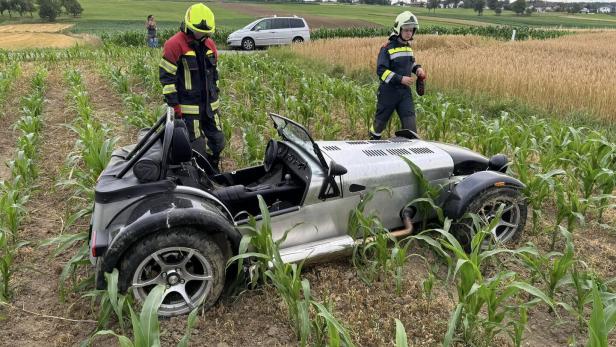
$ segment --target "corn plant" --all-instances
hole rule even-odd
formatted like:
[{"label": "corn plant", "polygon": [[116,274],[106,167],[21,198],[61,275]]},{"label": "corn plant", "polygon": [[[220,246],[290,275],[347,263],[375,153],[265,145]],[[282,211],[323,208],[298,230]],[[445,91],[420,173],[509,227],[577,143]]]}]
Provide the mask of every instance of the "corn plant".
[{"label": "corn plant", "polygon": [[[107,283],[107,291],[102,291],[94,290],[84,296],[100,301],[99,322],[99,329],[107,326],[112,311],[115,313],[121,328],[122,333],[118,334],[112,330],[99,330],[86,342],[91,343],[96,336],[107,335],[112,335],[116,337],[121,346],[145,347],[160,346],[160,327],[157,313],[166,293],[166,289],[164,285],[157,285],[149,294],[143,304],[141,312],[138,316],[135,312],[130,297],[121,294],[117,292],[118,270],[114,269],[112,273],[106,273],[105,276]],[[178,345],[180,347],[187,347],[192,330],[196,322],[197,315],[199,311],[200,302],[195,309],[189,314],[185,333]],[[124,316],[127,311],[130,315],[132,329],[133,341],[125,336],[125,327]]]},{"label": "corn plant", "polygon": [[611,294],[607,300],[603,299],[599,291],[596,283],[593,283],[592,296],[593,303],[591,317],[587,324],[588,326],[589,336],[587,346],[592,347],[607,347],[609,343],[608,336],[616,325],[616,296]]},{"label": "corn plant", "polygon": [[[227,267],[237,261],[239,272],[244,265],[244,261],[258,259],[256,275],[253,279],[260,278],[274,286],[286,305],[291,323],[301,345],[305,346],[311,341],[318,345],[339,345],[354,346],[346,329],[330,312],[330,304],[324,305],[312,299],[309,281],[300,277],[303,263],[295,264],[289,264],[283,262],[279,252],[279,246],[291,230],[287,230],[280,240],[273,241],[272,237],[271,220],[267,206],[260,194],[258,198],[262,221],[258,228],[255,218],[251,217],[249,223],[248,232],[242,239],[240,243],[239,254],[228,261]],[[247,252],[250,245],[256,251]]]},{"label": "corn plant", "polygon": [[407,206],[413,206],[422,219],[422,229],[426,228],[428,219],[435,213],[440,223],[444,222],[444,213],[441,207],[436,202],[442,191],[441,187],[435,185],[426,179],[421,169],[407,158],[402,156],[401,158],[405,161],[410,168],[418,187],[418,198],[413,199]]},{"label": "corn plant", "polygon": [[4,103],[6,96],[9,91],[14,80],[20,75],[21,71],[19,64],[14,62],[9,65],[4,69],[0,70],[0,106]]},{"label": "corn plant", "polygon": [[130,295],[123,295],[118,292],[118,279],[119,273],[117,269],[113,269],[112,273],[104,273],[107,286],[106,290],[92,290],[82,295],[82,297],[91,299],[93,306],[95,303],[98,307],[98,321],[97,330],[107,328],[112,313],[115,313],[116,318],[120,326],[121,332],[125,335],[125,314],[129,312],[129,307],[132,303],[132,299]]},{"label": "corn plant", "polygon": [[40,247],[55,246],[55,249],[51,257],[57,257],[75,246],[79,246],[77,252],[72,255],[68,262],[64,265],[58,281],[59,285],[58,291],[61,300],[65,300],[67,292],[67,284],[71,283],[73,292],[85,288],[93,283],[93,275],[83,280],[78,281],[76,270],[80,267],[88,266],[90,264],[89,255],[89,248],[88,243],[89,235],[87,231],[78,233],[70,233],[62,234],[56,237],[48,239],[41,243]]},{"label": "corn plant", "polygon": [[585,220],[583,213],[588,203],[588,201],[579,197],[576,185],[572,179],[564,183],[560,182],[555,183],[556,201],[557,208],[555,228],[552,235],[550,250],[554,250],[554,249],[561,223],[566,220],[566,230],[572,233],[577,223],[583,224]]},{"label": "corn plant", "polygon": [[[475,218],[474,223],[477,230],[471,241],[471,251],[468,255],[463,246],[461,246],[454,236],[449,233],[450,221],[446,220],[444,228],[433,230],[441,236],[440,242],[444,248],[452,252],[457,261],[453,275],[457,280],[458,302],[455,310],[450,319],[447,333],[444,340],[445,347],[451,345],[455,339],[456,331],[461,330],[462,340],[468,343],[480,341],[491,341],[492,337],[502,331],[508,331],[507,322],[516,318],[514,306],[507,305],[507,301],[514,301],[522,299],[517,295],[521,290],[553,307],[553,302],[539,289],[525,282],[515,280],[516,273],[509,271],[502,271],[489,278],[484,277],[481,271],[482,264],[486,261],[501,253],[517,254],[525,251],[525,249],[512,250],[500,248],[484,250],[484,240],[490,233],[498,218],[483,228],[479,227],[479,220]],[[502,214],[502,205],[496,215]],[[480,314],[485,310],[485,318]]]},{"label": "corn plant", "polygon": [[396,327],[395,336],[395,346],[398,347],[407,347],[408,345],[408,341],[406,332],[404,326],[400,320],[396,319],[395,320]]}]

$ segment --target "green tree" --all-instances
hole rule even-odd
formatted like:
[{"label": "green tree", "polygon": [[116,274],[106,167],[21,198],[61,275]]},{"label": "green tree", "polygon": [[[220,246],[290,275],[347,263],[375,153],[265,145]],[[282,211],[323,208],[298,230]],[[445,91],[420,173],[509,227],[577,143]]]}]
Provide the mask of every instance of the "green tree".
[{"label": "green tree", "polygon": [[31,17],[33,17],[33,13],[36,9],[36,8],[32,0],[22,0],[21,6],[23,6],[21,8],[23,12],[29,12]]},{"label": "green tree", "polygon": [[9,10],[9,1],[7,0],[0,0],[0,15],[4,16],[4,12]]},{"label": "green tree", "polygon": [[511,6],[513,11],[518,15],[519,15],[523,14],[526,8],[526,1],[524,0],[516,0]]},{"label": "green tree", "polygon": [[64,8],[65,8],[66,12],[74,17],[76,17],[80,16],[83,11],[83,9],[79,2],[76,0],[65,0],[63,4]]},{"label": "green tree", "polygon": [[480,16],[482,15],[484,8],[486,5],[486,1],[484,0],[474,0],[473,3],[473,10]]},{"label": "green tree", "polygon": [[39,17],[48,21],[53,22],[61,12],[61,3],[56,0],[39,0]]},{"label": "green tree", "polygon": [[499,6],[499,0],[487,0],[487,5],[490,10],[496,10]]}]

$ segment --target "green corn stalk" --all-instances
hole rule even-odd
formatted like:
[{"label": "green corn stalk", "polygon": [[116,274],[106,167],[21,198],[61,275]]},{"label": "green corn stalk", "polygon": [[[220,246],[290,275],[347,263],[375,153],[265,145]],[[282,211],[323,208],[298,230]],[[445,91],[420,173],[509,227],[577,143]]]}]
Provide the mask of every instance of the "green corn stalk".
[{"label": "green corn stalk", "polygon": [[587,346],[592,347],[607,347],[609,342],[608,340],[608,336],[616,324],[616,300],[612,300],[604,304],[601,294],[599,292],[597,284],[593,283],[592,294],[593,303],[591,317],[587,324],[589,334]]},{"label": "green corn stalk", "polygon": [[94,337],[101,335],[112,335],[117,337],[121,346],[147,347],[156,346],[160,346],[160,330],[157,312],[164,298],[166,287],[163,285],[156,285],[148,295],[143,305],[141,313],[138,316],[130,305],[129,308],[131,318],[134,340],[132,341],[127,337],[123,335],[119,335],[114,332],[109,330],[105,330],[97,332]]},{"label": "green corn stalk", "polygon": [[564,221],[568,222],[567,223],[566,231],[573,232],[576,223],[583,224],[585,219],[582,213],[588,201],[579,197],[576,189],[572,189],[576,186],[573,180],[569,180],[568,183],[557,182],[555,186],[557,211],[555,228],[552,235],[550,250],[554,250],[555,245],[558,233],[561,227],[560,224]]},{"label": "green corn stalk", "polygon": [[[227,267],[238,261],[238,275],[243,267],[243,261],[254,259],[263,260],[257,264],[258,270],[256,274],[273,285],[285,303],[288,310],[288,314],[294,330],[302,346],[306,346],[311,336],[319,340],[323,338],[322,331],[326,330],[330,345],[339,345],[343,343],[348,346],[353,345],[347,331],[333,316],[327,307],[313,300],[311,295],[309,282],[301,277],[301,270],[304,263],[294,264],[283,263],[279,250],[279,245],[285,240],[287,235],[293,228],[285,232],[280,240],[273,241],[272,237],[271,220],[267,206],[263,198],[259,194],[258,198],[262,221],[258,228],[254,217],[250,217],[248,232],[242,239],[240,243],[239,254],[231,258],[227,263]],[[311,311],[316,311],[316,318],[311,318]],[[247,252],[251,246],[256,252]]]},{"label": "green corn stalk", "polygon": [[396,325],[395,340],[395,346],[398,347],[408,347],[408,341],[406,332],[404,326],[400,320],[396,319],[395,320]]},{"label": "green corn stalk", "polygon": [[[513,250],[499,248],[484,251],[484,238],[489,235],[498,219],[497,217],[491,224],[477,231],[471,241],[471,253],[467,254],[464,249],[448,231],[451,222],[446,220],[444,228],[433,230],[442,236],[440,242],[444,248],[452,252],[457,260],[453,274],[454,278],[457,278],[458,302],[455,310],[450,319],[447,333],[444,340],[445,347],[454,342],[455,331],[461,330],[462,340],[468,343],[476,340],[491,341],[492,337],[502,331],[507,331],[507,323],[512,317],[514,312],[506,302],[520,300],[518,293],[522,290],[553,308],[553,301],[537,288],[525,282],[515,281],[516,272],[501,271],[491,278],[485,278],[480,270],[483,262],[501,253],[518,254],[527,251],[523,249]],[[479,315],[484,309],[486,313],[486,318]],[[502,214],[502,205],[496,215]]]}]

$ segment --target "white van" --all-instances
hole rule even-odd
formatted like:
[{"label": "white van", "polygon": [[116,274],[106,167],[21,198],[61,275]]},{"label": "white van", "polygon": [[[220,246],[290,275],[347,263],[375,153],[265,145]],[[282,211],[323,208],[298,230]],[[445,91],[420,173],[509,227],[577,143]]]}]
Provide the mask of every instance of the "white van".
[{"label": "white van", "polygon": [[310,40],[310,34],[307,22],[302,18],[296,17],[275,17],[261,18],[230,34],[227,40],[227,44],[233,48],[241,48],[245,50],[252,50],[257,47],[295,43],[299,43]]}]

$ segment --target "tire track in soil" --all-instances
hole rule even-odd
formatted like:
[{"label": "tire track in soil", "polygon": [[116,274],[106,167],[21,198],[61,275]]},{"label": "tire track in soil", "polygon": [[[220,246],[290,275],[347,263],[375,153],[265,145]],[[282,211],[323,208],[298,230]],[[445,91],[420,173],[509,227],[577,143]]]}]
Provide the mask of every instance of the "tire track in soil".
[{"label": "tire track in soil", "polygon": [[19,105],[21,96],[25,96],[30,86],[29,82],[33,75],[33,69],[31,64],[20,63],[21,73],[17,80],[12,83],[11,89],[6,97],[4,105],[1,106],[0,120],[4,126],[0,130],[0,181],[10,179],[11,172],[6,162],[14,158],[16,151],[16,141],[20,133],[19,130],[14,130],[13,126],[20,117]]},{"label": "tire track in soil", "polygon": [[36,164],[39,169],[38,185],[32,194],[26,208],[28,214],[19,235],[21,239],[31,243],[20,250],[14,264],[15,273],[11,282],[11,287],[13,291],[12,308],[0,307],[0,315],[6,317],[0,330],[0,341],[11,341],[11,346],[70,345],[75,345],[85,338],[95,324],[88,322],[74,322],[57,319],[44,318],[16,309],[21,308],[40,314],[65,317],[75,319],[88,319],[87,314],[88,305],[75,302],[78,295],[68,296],[66,304],[59,301],[57,284],[62,267],[70,255],[65,256],[62,260],[53,259],[51,255],[53,250],[49,248],[38,248],[38,243],[58,234],[62,227],[65,214],[72,209],[70,200],[71,192],[57,188],[56,183],[62,175],[62,170],[67,156],[73,148],[77,136],[64,125],[74,118],[73,112],[67,111],[67,87],[63,82],[61,69],[56,66],[49,69],[43,113],[43,126],[39,156]]}]

